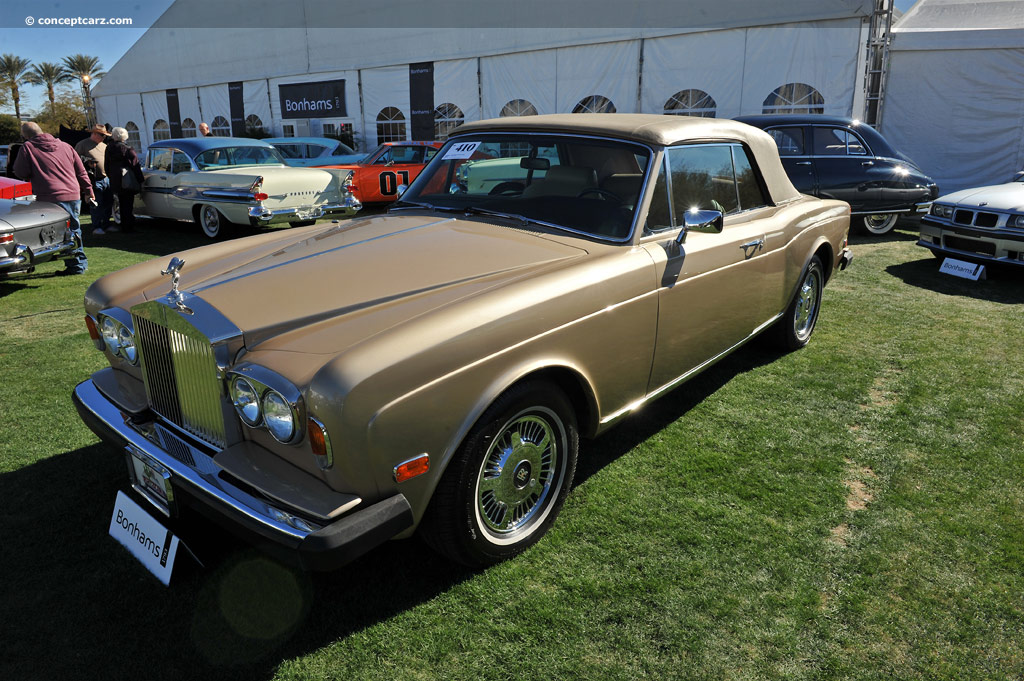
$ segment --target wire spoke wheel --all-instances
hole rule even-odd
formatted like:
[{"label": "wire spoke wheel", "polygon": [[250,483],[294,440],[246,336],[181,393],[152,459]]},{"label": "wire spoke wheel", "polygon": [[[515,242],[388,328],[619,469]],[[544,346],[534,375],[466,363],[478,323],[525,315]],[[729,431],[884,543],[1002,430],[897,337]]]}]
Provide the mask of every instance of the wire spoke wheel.
[{"label": "wire spoke wheel", "polygon": [[809,339],[814,327],[818,314],[822,290],[822,281],[820,269],[811,267],[807,272],[798,292],[794,317],[794,333],[798,339],[804,342]]},{"label": "wire spoke wheel", "polygon": [[557,385],[540,379],[525,381],[510,388],[492,403],[469,432],[442,476],[420,527],[420,535],[434,548],[454,560],[473,567],[490,565],[518,554],[539,540],[555,520],[571,486],[575,470],[579,438],[573,405]]},{"label": "wire spoke wheel", "polygon": [[501,538],[525,530],[542,514],[550,496],[552,483],[559,464],[559,448],[551,420],[557,420],[557,416],[546,409],[544,416],[532,415],[518,417],[504,426],[485,456],[477,484],[477,510],[483,528]]},{"label": "wire spoke wheel", "polygon": [[786,311],[775,325],[773,334],[775,343],[783,350],[794,351],[804,346],[808,343],[815,328],[821,305],[822,294],[826,278],[821,261],[816,254],[810,260],[805,269],[799,285]]}]

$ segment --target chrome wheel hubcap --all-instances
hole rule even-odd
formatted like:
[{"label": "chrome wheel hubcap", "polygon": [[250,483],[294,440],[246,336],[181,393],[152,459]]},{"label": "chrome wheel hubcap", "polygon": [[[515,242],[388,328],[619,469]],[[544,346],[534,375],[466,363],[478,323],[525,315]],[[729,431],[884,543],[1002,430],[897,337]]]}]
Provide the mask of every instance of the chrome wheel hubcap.
[{"label": "chrome wheel hubcap", "polygon": [[798,296],[796,311],[794,318],[794,330],[797,337],[802,340],[806,339],[810,334],[815,324],[820,296],[821,281],[818,271],[812,269],[807,274],[801,286]]},{"label": "chrome wheel hubcap", "polygon": [[558,422],[555,414],[546,409],[534,408],[509,420],[499,431],[486,453],[477,481],[477,514],[484,530],[498,539],[529,531],[544,519],[560,472],[560,435],[552,424]]},{"label": "chrome wheel hubcap", "polygon": [[219,230],[219,217],[216,210],[209,206],[204,206],[202,209],[202,226],[204,230],[208,235],[213,236],[217,234]]},{"label": "chrome wheel hubcap", "polygon": [[890,232],[897,220],[898,216],[894,214],[874,214],[866,216],[864,222],[868,231],[874,234],[882,234]]}]

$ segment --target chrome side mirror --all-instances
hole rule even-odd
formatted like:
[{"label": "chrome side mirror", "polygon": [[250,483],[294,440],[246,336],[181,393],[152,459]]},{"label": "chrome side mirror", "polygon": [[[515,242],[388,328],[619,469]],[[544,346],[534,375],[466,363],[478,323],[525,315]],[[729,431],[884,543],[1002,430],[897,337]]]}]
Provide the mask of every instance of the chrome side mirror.
[{"label": "chrome side mirror", "polygon": [[397,188],[397,191],[396,198],[400,198],[408,188],[408,185],[404,184],[399,184]]},{"label": "chrome side mirror", "polygon": [[687,232],[694,230],[700,232],[715,233],[721,233],[724,228],[724,217],[722,212],[718,210],[706,210],[692,209],[684,212],[683,217],[683,226],[675,241],[680,245],[685,244]]}]

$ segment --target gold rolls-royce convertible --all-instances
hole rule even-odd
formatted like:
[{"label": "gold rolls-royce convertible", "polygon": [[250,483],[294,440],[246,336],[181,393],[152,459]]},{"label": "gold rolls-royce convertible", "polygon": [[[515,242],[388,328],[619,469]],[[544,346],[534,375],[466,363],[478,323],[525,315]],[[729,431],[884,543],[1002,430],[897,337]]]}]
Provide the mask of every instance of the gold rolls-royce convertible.
[{"label": "gold rolls-royce convertible", "polygon": [[[455,561],[478,567],[511,557],[538,541],[555,519],[572,485],[581,437],[594,437],[763,332],[791,351],[806,345],[814,331],[826,282],[850,263],[848,204],[799,194],[786,176],[773,139],[754,127],[726,120],[646,115],[574,114],[490,120],[462,125],[386,215],[277,232],[192,250],[127,268],[97,280],[86,293],[87,326],[110,364],[74,389],[74,400],[84,421],[127,457],[134,497],[169,527],[187,507],[239,533],[255,544],[313,569],[331,569],[390,539],[419,534]],[[509,158],[502,184],[466,186],[458,169],[470,161]]]},{"label": "gold rolls-royce convertible", "polygon": [[136,215],[195,222],[209,238],[221,238],[229,225],[262,225],[288,222],[296,226],[311,224],[320,218],[351,216],[362,207],[349,190],[351,171],[288,167],[279,152],[269,144],[256,139],[213,137],[159,140],[148,147],[144,169],[145,181],[135,203]]}]

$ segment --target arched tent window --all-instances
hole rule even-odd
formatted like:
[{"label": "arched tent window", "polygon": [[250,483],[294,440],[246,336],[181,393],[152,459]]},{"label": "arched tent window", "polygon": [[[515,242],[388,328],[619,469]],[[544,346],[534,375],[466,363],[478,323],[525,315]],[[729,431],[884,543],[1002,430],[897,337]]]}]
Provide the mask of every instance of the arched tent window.
[{"label": "arched tent window", "polygon": [[215,136],[231,136],[230,124],[226,118],[222,116],[216,116],[213,120],[211,126],[211,133]]},{"label": "arched tent window", "polygon": [[260,117],[254,114],[249,114],[245,120],[245,131],[247,135],[266,135],[266,131]]},{"label": "arched tent window", "polygon": [[171,138],[169,124],[163,119],[158,119],[153,126],[153,137],[154,141],[166,140]]},{"label": "arched tent window", "polygon": [[376,120],[377,134],[378,143],[406,140],[406,126],[404,114],[397,107],[386,107],[378,113]]},{"label": "arched tent window", "polygon": [[196,128],[196,124],[194,120],[190,118],[187,118],[182,121],[182,137],[196,137],[197,133]]},{"label": "arched tent window", "polygon": [[133,148],[137,153],[141,153],[142,149],[140,134],[138,126],[133,122],[129,121],[124,126],[128,134],[127,144]]},{"label": "arched tent window", "polygon": [[581,99],[574,109],[572,113],[616,113],[616,108],[612,101],[603,96],[597,95],[591,95]]},{"label": "arched tent window", "polygon": [[790,83],[779,87],[775,90],[764,100],[762,113],[767,114],[807,113],[814,114],[824,114],[824,99],[820,93],[810,85],[802,83]]},{"label": "arched tent window", "polygon": [[680,115],[702,117],[715,117],[717,105],[714,99],[707,93],[698,89],[687,89],[676,93],[666,101],[663,113],[669,115]]},{"label": "arched tent window", "polygon": [[453,130],[462,125],[465,121],[464,114],[460,108],[454,104],[450,103],[444,103],[435,108],[434,114],[434,128],[435,132],[434,139],[440,141],[446,140]]},{"label": "arched tent window", "polygon": [[499,115],[502,117],[509,117],[522,116],[539,115],[535,106],[527,100],[521,99],[516,99],[508,102],[503,106]]}]

